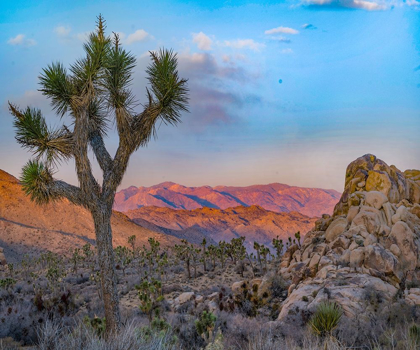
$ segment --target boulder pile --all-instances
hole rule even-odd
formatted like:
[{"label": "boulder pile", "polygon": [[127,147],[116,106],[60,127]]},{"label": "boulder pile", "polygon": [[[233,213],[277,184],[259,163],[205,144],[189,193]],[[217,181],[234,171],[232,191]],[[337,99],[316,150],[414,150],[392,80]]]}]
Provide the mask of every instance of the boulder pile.
[{"label": "boulder pile", "polygon": [[313,311],[319,303],[327,299],[338,302],[349,317],[366,310],[366,301],[373,292],[382,301],[392,301],[398,294],[410,304],[420,304],[420,285],[420,259],[419,255],[420,239],[420,170],[408,170],[403,172],[369,154],[355,160],[347,167],[344,192],[332,215],[325,215],[316,222],[314,229],[307,234],[301,246],[293,245],[287,250],[282,259],[279,270],[280,274],[292,281],[287,298],[284,302],[278,320],[283,321],[290,315]]}]

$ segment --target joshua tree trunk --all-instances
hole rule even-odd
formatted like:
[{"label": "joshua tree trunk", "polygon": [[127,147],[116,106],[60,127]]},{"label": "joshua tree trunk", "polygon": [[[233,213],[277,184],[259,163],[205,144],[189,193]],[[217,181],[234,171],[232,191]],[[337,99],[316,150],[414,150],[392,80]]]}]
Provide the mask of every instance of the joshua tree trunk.
[{"label": "joshua tree trunk", "polygon": [[117,278],[116,274],[113,250],[111,220],[112,210],[104,207],[103,209],[92,212],[95,228],[98,256],[98,262],[100,270],[101,284],[106,322],[106,330],[108,335],[118,330],[121,322],[120,317],[118,292],[117,289]]}]

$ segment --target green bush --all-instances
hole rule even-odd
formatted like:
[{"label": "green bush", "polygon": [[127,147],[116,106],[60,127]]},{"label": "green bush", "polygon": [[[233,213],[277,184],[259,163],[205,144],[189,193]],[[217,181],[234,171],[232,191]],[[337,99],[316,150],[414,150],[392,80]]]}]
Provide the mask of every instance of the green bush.
[{"label": "green bush", "polygon": [[331,335],[334,330],[338,325],[342,316],[342,311],[340,306],[335,303],[331,302],[323,302],[318,305],[317,309],[314,314],[310,319],[309,323],[312,329],[316,334],[320,336]]}]

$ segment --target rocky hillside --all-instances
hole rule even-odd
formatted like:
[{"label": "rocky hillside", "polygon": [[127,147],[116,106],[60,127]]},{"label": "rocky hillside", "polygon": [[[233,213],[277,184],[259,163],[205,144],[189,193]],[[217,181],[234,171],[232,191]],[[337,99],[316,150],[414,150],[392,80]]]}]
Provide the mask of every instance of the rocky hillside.
[{"label": "rocky hillside", "polygon": [[145,206],[167,207],[173,209],[184,209],[191,210],[204,207],[219,209],[224,209],[232,207],[257,205],[267,210],[278,212],[290,212],[295,211],[311,217],[319,217],[325,213],[332,214],[333,209],[340,196],[337,191],[312,188],[303,188],[276,183],[265,185],[258,185],[243,187],[217,186],[187,187],[170,182],[166,182],[152,187],[130,187],[117,193],[115,200],[114,209],[123,212]]},{"label": "rocky hillside", "polygon": [[420,170],[408,170],[403,172],[371,155],[364,155],[353,162],[347,167],[344,192],[334,211],[334,216],[325,215],[316,222],[314,229],[307,234],[301,248],[293,245],[285,254],[280,265],[280,274],[292,278],[292,284],[289,289],[289,295],[283,304],[279,318],[282,322],[297,315],[304,315],[306,311],[313,311],[320,302],[327,299],[335,301],[340,304],[348,316],[363,314],[368,318],[373,306],[365,301],[373,296],[385,308],[391,305],[397,294],[412,304],[420,304],[420,261],[419,257],[420,237]]},{"label": "rocky hillside", "polygon": [[[200,208],[193,210],[176,210],[167,208],[151,207],[143,207],[126,213],[134,222],[160,232],[173,235],[179,238],[185,238],[199,244],[205,236],[208,242],[214,241],[218,242],[222,240],[229,241],[233,238],[245,235],[247,248],[251,248],[254,241],[268,245],[272,244],[272,239],[278,236],[284,239],[294,235],[297,231],[306,232],[311,228],[316,220],[296,212],[284,213],[277,213],[266,210],[259,206],[240,206],[224,210],[208,208]],[[155,226],[146,226],[151,223]]]},{"label": "rocky hillside", "polygon": [[[67,253],[75,247],[79,247],[87,243],[94,243],[95,236],[93,223],[90,213],[84,209],[73,205],[66,200],[43,206],[35,205],[23,192],[17,179],[5,172],[0,170],[0,247],[4,248],[4,253],[7,259],[13,261],[23,254],[39,252],[46,249],[60,253]],[[138,226],[122,213],[114,212],[112,219],[113,236],[114,244],[119,245],[127,244],[127,238],[132,235],[136,235],[138,244],[146,243],[149,236],[157,239],[165,246],[179,241],[175,238]]]}]

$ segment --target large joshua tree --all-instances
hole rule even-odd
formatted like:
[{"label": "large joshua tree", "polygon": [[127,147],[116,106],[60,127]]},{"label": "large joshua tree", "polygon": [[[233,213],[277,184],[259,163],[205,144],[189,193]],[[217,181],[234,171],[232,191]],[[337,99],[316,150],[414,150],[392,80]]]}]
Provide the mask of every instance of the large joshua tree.
[{"label": "large joshua tree", "polygon": [[[176,53],[163,49],[157,52],[150,52],[151,62],[146,71],[149,85],[146,89],[147,100],[139,114],[134,111],[138,105],[130,88],[135,61],[135,57],[121,47],[120,41],[116,33],[111,37],[105,36],[105,22],[99,15],[96,31],[91,34],[84,46],[85,56],[74,63],[68,71],[59,63],[53,63],[43,70],[40,76],[41,92],[50,99],[53,108],[59,117],[70,116],[72,125],[55,128],[48,127],[41,111],[28,107],[24,110],[9,102],[10,111],[13,116],[17,142],[32,152],[35,157],[23,167],[21,181],[24,190],[38,205],[65,198],[74,204],[84,207],[90,211],[94,222],[107,331],[109,335],[120,327],[120,315],[112,241],[111,216],[115,193],[127,169],[129,158],[138,148],[146,145],[156,132],[155,125],[160,121],[169,124],[178,124],[181,112],[187,110],[188,98],[187,81],[178,76]],[[74,160],[79,186],[74,186],[53,177],[54,170],[62,161]],[[104,139],[111,123],[115,123],[119,139],[119,146],[113,158],[106,149]],[[92,150],[103,174],[102,185],[94,178],[88,152]]]}]

